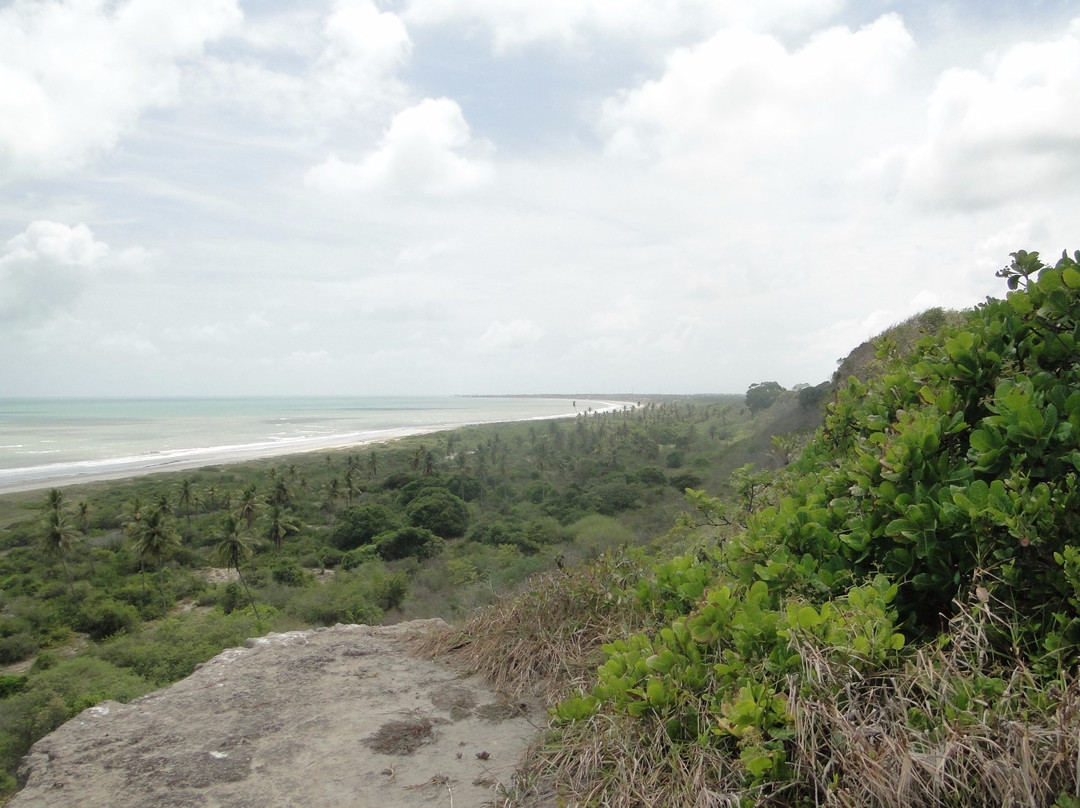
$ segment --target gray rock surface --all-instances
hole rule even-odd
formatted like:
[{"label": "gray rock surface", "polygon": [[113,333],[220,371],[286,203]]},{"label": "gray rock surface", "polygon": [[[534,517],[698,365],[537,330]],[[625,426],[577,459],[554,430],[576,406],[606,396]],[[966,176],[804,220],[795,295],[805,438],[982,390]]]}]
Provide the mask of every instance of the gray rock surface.
[{"label": "gray rock surface", "polygon": [[85,711],[34,745],[19,770],[26,783],[8,804],[10,808],[82,808],[99,805],[120,808],[266,808],[270,806],[408,808],[415,806],[480,806],[494,799],[500,783],[509,783],[516,762],[543,720],[536,707],[502,701],[479,679],[464,679],[445,664],[409,657],[402,636],[442,621],[418,621],[387,627],[348,626],[272,635],[248,641],[248,647],[224,651],[185,680],[124,705],[108,701]]}]

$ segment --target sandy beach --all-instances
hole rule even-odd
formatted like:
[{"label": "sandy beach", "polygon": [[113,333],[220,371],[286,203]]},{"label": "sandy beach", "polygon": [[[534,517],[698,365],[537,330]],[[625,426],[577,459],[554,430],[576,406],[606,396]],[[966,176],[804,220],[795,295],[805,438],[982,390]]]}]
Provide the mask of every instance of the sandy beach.
[{"label": "sandy beach", "polygon": [[[421,427],[408,427],[324,436],[286,441],[271,441],[242,445],[222,446],[149,453],[136,456],[101,460],[0,470],[0,495],[167,473],[308,453],[366,447],[404,438],[479,425],[477,421]],[[592,413],[609,412],[636,405],[626,401],[603,401],[601,407],[592,408]],[[577,412],[563,415],[518,419],[524,421],[577,417]]]}]

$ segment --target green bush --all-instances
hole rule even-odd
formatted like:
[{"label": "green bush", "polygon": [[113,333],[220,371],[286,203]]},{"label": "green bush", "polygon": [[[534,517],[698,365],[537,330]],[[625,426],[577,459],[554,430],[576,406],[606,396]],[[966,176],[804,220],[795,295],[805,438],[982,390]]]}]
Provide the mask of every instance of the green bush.
[{"label": "green bush", "polygon": [[376,536],[401,525],[398,517],[384,505],[376,504],[368,504],[346,508],[340,512],[335,522],[330,541],[340,550],[347,551],[372,542]]},{"label": "green bush", "polygon": [[282,558],[276,561],[272,569],[272,577],[275,582],[294,587],[302,587],[312,583],[312,576],[298,565],[295,560]]},{"label": "green bush", "polygon": [[418,559],[430,558],[442,550],[444,543],[442,539],[431,531],[420,527],[406,527],[384,533],[376,537],[375,543],[382,558],[386,560],[393,560],[414,557]]},{"label": "green bush", "polygon": [[[264,633],[248,607],[225,615],[213,611],[201,614],[186,614],[162,619],[154,628],[134,634],[116,636],[92,649],[91,654],[120,668],[130,669],[155,686],[161,686],[178,680],[191,674],[196,664],[204,662],[227,648],[242,645],[246,638]],[[276,616],[272,607],[260,606],[260,612],[265,620],[270,621]]]},{"label": "green bush", "polygon": [[4,699],[12,695],[23,692],[27,687],[28,677],[24,675],[18,675],[0,674],[0,699]]},{"label": "green bush", "polygon": [[406,514],[410,523],[415,527],[426,529],[443,538],[458,537],[464,535],[469,519],[468,507],[464,501],[444,489],[433,489],[420,494],[406,506]]},{"label": "green bush", "polygon": [[84,604],[80,610],[75,626],[77,630],[87,633],[94,640],[101,640],[119,633],[130,632],[140,624],[138,611],[132,606],[107,597]]},{"label": "green bush", "polygon": [[643,484],[653,486],[659,486],[667,483],[667,478],[663,471],[654,467],[646,467],[637,471],[634,475],[637,481]]},{"label": "green bush", "polygon": [[9,664],[18,662],[31,656],[37,651],[38,645],[33,636],[27,633],[20,633],[6,637],[0,638],[0,664]]},{"label": "green bush", "polygon": [[373,594],[365,583],[348,573],[340,573],[324,585],[302,589],[287,607],[288,613],[310,625],[332,626],[339,623],[348,624],[358,623],[377,624],[382,616],[381,610],[375,605]]},{"label": "green bush", "polygon": [[224,615],[228,615],[241,608],[247,600],[240,584],[234,581],[226,585],[221,600],[221,604]]},{"label": "green bush", "polygon": [[340,568],[345,571],[351,570],[362,565],[381,558],[378,548],[373,545],[366,545],[349,551],[343,555],[340,564]]}]

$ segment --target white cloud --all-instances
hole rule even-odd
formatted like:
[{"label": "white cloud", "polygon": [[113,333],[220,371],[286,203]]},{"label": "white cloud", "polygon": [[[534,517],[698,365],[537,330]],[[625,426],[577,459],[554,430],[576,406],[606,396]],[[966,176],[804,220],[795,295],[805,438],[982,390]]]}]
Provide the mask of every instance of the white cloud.
[{"label": "white cloud", "polygon": [[262,130],[296,130],[321,137],[332,136],[336,127],[347,123],[354,137],[357,125],[375,127],[391,110],[400,108],[409,92],[397,75],[409,60],[414,46],[401,16],[379,9],[373,0],[335,0],[328,9],[293,8],[247,21],[219,52],[185,71],[186,99],[213,111],[213,115],[235,121],[238,111],[263,117]]},{"label": "white cloud", "polygon": [[50,221],[35,221],[24,232],[8,240],[0,254],[0,323],[16,327],[37,326],[72,303],[91,280],[110,254],[108,244],[95,240],[88,226],[80,223],[73,227]]},{"label": "white cloud", "polygon": [[374,75],[392,71],[403,65],[411,54],[412,45],[406,26],[400,17],[390,12],[381,12],[371,0],[336,0],[333,11],[324,24],[328,47],[324,58],[335,63],[340,70],[362,80]]},{"label": "white cloud", "polygon": [[731,0],[721,3],[713,0],[511,0],[409,0],[404,16],[411,24],[432,26],[454,21],[481,26],[490,32],[496,51],[502,52],[536,42],[555,42],[565,46],[576,45],[589,36],[612,36],[645,42],[690,36],[698,38],[702,31],[713,31],[723,25],[742,25],[758,30],[797,30],[809,24],[816,24],[834,14],[842,5],[842,0]]},{"label": "white cloud", "polygon": [[130,0],[120,5],[99,0],[65,0],[61,3],[18,0],[0,11],[0,171],[9,175],[55,174],[76,168],[98,153],[110,150],[146,110],[171,104],[177,97],[180,63],[200,54],[204,46],[242,18],[236,0],[193,0],[183,4],[162,0]]},{"label": "white cloud", "polygon": [[532,321],[521,319],[516,319],[509,322],[496,321],[491,323],[485,332],[479,339],[479,346],[482,353],[491,353],[525,348],[536,344],[544,335],[544,330]]},{"label": "white cloud", "polygon": [[615,305],[597,313],[593,318],[593,326],[598,332],[605,333],[614,332],[618,333],[635,331],[641,327],[642,319],[639,305],[631,296],[626,295]]},{"label": "white cloud", "polygon": [[445,98],[429,99],[397,113],[376,149],[357,162],[348,162],[332,154],[324,163],[309,170],[305,178],[307,184],[325,192],[376,191],[394,193],[419,193],[439,196],[456,194],[477,188],[491,177],[493,170],[481,155],[490,149],[490,144],[473,139],[459,105],[455,101]]},{"label": "white cloud", "polygon": [[456,241],[452,240],[435,241],[409,245],[400,250],[395,259],[397,263],[404,265],[424,265],[433,259],[452,255],[459,251],[460,247]]},{"label": "white cloud", "polygon": [[696,47],[679,49],[669,58],[664,75],[605,102],[600,126],[607,136],[607,153],[616,158],[657,161],[674,170],[698,174],[703,168],[727,172],[745,168],[743,161],[764,155],[772,157],[783,147],[790,154],[799,154],[801,141],[813,132],[843,132],[844,113],[859,113],[870,98],[883,97],[915,44],[900,18],[891,13],[856,31],[841,26],[820,32],[801,48],[790,52],[777,37],[729,27]]},{"label": "white cloud", "polygon": [[305,351],[301,350],[291,351],[285,358],[285,362],[289,364],[304,367],[315,365],[325,365],[331,362],[330,354],[325,350]]},{"label": "white cloud", "polygon": [[128,331],[118,331],[101,337],[97,342],[97,347],[101,350],[111,354],[117,354],[134,357],[148,357],[160,355],[160,351],[156,344],[150,339],[140,333]]},{"label": "white cloud", "polygon": [[915,146],[899,153],[902,186],[918,199],[960,208],[990,205],[1034,191],[1073,190],[1080,175],[1080,43],[1080,17],[1072,22],[1063,36],[1053,41],[1019,43],[1009,47],[989,70],[953,69],[943,73],[929,101],[926,137]]}]

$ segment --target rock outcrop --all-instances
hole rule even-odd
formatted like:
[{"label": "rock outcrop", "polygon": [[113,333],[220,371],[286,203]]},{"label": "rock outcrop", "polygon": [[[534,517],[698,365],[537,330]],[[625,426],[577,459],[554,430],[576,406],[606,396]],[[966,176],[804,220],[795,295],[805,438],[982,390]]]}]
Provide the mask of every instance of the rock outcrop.
[{"label": "rock outcrop", "polygon": [[511,782],[514,766],[542,718],[527,704],[502,701],[480,679],[464,679],[446,665],[409,656],[403,637],[442,621],[417,621],[389,627],[348,626],[272,635],[248,641],[247,647],[227,650],[176,684],[126,704],[106,702],[90,708],[35,744],[19,769],[25,785],[10,802],[8,808],[84,808],[91,805],[124,808],[266,808],[270,806],[404,808],[408,806],[478,806],[492,800],[501,785]]}]

